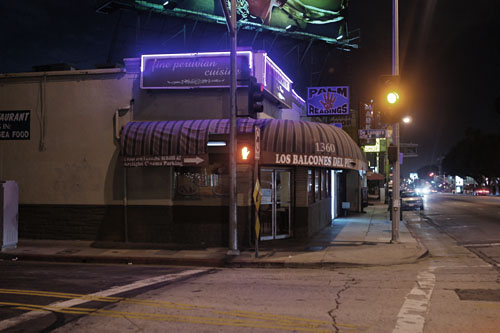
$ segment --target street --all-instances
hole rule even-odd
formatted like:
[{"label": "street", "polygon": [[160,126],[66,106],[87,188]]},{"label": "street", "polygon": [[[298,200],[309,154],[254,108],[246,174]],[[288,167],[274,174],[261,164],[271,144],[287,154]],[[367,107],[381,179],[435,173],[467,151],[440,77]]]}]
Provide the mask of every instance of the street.
[{"label": "street", "polygon": [[40,262],[0,261],[0,332],[117,332],[194,331],[215,332],[254,331],[371,332],[496,332],[500,326],[500,280],[498,257],[500,218],[498,211],[499,197],[467,197],[435,194],[427,197],[425,215],[415,212],[405,212],[404,217],[413,233],[430,251],[429,257],[414,264],[370,267],[317,269],[189,268],[131,265],[62,264]]}]

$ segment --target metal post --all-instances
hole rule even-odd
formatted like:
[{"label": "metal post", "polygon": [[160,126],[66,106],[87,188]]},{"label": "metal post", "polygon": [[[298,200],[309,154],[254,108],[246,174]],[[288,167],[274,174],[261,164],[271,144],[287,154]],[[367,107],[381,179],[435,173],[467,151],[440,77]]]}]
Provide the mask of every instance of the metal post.
[{"label": "metal post", "polygon": [[127,167],[123,167],[123,211],[124,217],[123,221],[124,225],[124,241],[128,243],[128,195],[127,186],[128,188],[127,179]]},{"label": "metal post", "polygon": [[236,49],[237,45],[236,20],[236,0],[231,0],[231,27],[230,31],[231,39],[231,48],[230,52],[231,64],[231,76],[230,99],[230,160],[229,164],[230,174],[230,189],[229,212],[229,244],[228,255],[239,255],[240,253],[238,249],[237,224],[237,164],[236,166],[237,128],[236,116],[237,110],[237,78]]},{"label": "metal post", "polygon": [[[396,142],[397,156],[396,162],[394,163],[393,176],[393,187],[392,220],[392,237],[391,242],[395,243],[399,242],[400,208],[401,210],[400,199],[400,126],[399,121],[394,124],[394,138]],[[399,43],[398,10],[398,0],[393,0],[392,27],[392,75],[399,75]]]}]

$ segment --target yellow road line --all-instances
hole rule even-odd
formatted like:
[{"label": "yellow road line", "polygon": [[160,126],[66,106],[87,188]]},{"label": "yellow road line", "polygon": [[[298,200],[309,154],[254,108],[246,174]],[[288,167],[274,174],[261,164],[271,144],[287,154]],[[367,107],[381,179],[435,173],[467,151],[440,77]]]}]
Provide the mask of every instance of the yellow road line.
[{"label": "yellow road line", "polygon": [[264,320],[270,320],[281,321],[285,320],[294,322],[299,325],[297,322],[324,324],[328,325],[332,323],[328,321],[315,320],[303,318],[262,313],[246,311],[220,311],[216,310],[212,307],[182,304],[162,301],[155,301],[141,300],[119,297],[102,297],[90,296],[83,294],[64,293],[28,290],[4,289],[0,289],[0,293],[9,294],[17,294],[24,295],[48,297],[72,299],[74,298],[92,301],[107,302],[121,302],[139,305],[155,306],[182,310],[203,309],[208,310],[214,313],[242,317]]},{"label": "yellow road line", "polygon": [[32,310],[49,311],[64,313],[111,317],[124,317],[136,319],[158,320],[189,323],[196,324],[204,324],[222,326],[260,328],[276,329],[285,330],[311,332],[330,332],[332,329],[324,329],[292,326],[282,323],[262,323],[235,319],[188,316],[161,314],[157,314],[130,312],[111,310],[73,307],[69,308],[63,308],[51,306],[47,306],[32,304],[26,304],[10,302],[0,302],[1,305],[16,306],[14,307]]},{"label": "yellow road line", "polygon": [[[82,294],[43,291],[10,289],[0,289],[0,294],[6,294],[23,295],[47,297],[71,299],[81,299],[90,301],[107,302],[121,302],[129,304],[151,306],[179,310],[205,310],[215,314],[231,316],[270,322],[275,322],[280,325],[293,326],[296,330],[298,327],[307,328],[316,328],[325,325],[333,324],[329,321],[311,319],[289,316],[240,310],[230,311],[217,310],[213,307],[169,302],[165,301],[158,301],[142,300],[120,297],[101,297]],[[354,325],[336,323],[338,327],[343,327],[349,329],[360,329],[361,327]],[[28,305],[38,309],[47,307],[32,305]],[[70,311],[76,311],[72,307]],[[23,309],[27,309],[25,304]],[[60,309],[58,312],[62,312]]]}]

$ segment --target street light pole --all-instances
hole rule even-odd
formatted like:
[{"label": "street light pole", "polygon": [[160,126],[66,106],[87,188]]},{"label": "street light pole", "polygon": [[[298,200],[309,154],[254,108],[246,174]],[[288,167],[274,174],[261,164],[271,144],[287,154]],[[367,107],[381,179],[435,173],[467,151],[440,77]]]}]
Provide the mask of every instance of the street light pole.
[{"label": "street light pole", "polygon": [[[394,125],[394,137],[396,145],[397,157],[394,163],[393,174],[393,187],[392,220],[392,235],[391,242],[395,243],[399,242],[400,211],[400,157],[400,125],[398,120]],[[398,16],[399,8],[398,0],[393,0],[392,25],[392,75],[399,76],[399,14]]]},{"label": "street light pole", "polygon": [[229,229],[229,246],[228,255],[239,255],[240,253],[238,249],[237,224],[237,167],[236,163],[237,133],[237,124],[236,120],[237,106],[237,65],[236,61],[237,35],[237,26],[236,28],[237,16],[236,11],[237,7],[236,0],[231,0],[231,25],[232,29],[231,40],[231,70],[230,109],[231,107],[230,116],[230,176]]},{"label": "street light pole", "polygon": [[236,161],[237,133],[237,123],[236,119],[237,109],[237,64],[236,59],[237,55],[236,51],[237,45],[237,29],[236,0],[231,0],[231,11],[230,15],[227,7],[226,0],[220,0],[225,16],[229,34],[231,38],[230,53],[230,103],[229,120],[230,124],[229,151],[229,174],[230,178],[229,199],[229,244],[228,255],[239,255],[238,244],[237,229],[237,166]]}]

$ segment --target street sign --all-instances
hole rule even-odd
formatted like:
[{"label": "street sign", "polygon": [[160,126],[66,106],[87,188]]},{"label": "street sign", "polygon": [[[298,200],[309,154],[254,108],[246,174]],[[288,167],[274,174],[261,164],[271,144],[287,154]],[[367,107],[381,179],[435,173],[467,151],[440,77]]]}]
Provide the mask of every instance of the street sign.
[{"label": "street sign", "polygon": [[262,193],[260,185],[258,178],[257,177],[253,193],[253,198],[255,206],[255,227],[256,239],[255,243],[256,257],[258,257],[258,243],[260,236],[260,227],[259,210],[262,197]]},{"label": "street sign", "polygon": [[257,126],[255,126],[254,134],[255,132],[255,134],[254,157],[255,160],[259,160],[260,158],[260,145],[261,137],[260,128]]},{"label": "street sign", "polygon": [[408,143],[401,143],[400,146],[400,151],[404,156],[405,157],[418,157],[418,144]]},{"label": "street sign", "polygon": [[383,129],[362,129],[358,130],[359,139],[367,139],[384,138],[388,138],[389,134],[387,130]]},{"label": "street sign", "polygon": [[255,185],[253,193],[253,198],[257,213],[258,213],[259,210],[262,197],[261,187],[260,186],[259,180],[257,178]]}]

